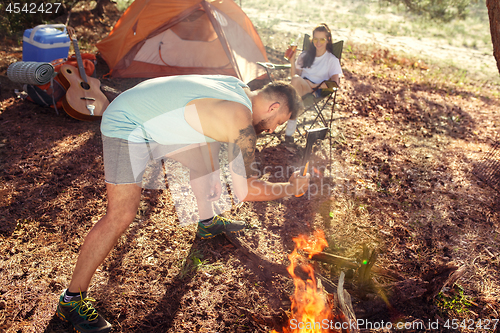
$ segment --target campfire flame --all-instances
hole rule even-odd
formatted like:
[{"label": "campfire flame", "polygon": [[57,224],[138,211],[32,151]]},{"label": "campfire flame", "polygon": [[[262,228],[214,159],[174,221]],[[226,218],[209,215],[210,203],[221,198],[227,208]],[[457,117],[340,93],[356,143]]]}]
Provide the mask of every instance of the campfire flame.
[{"label": "campfire flame", "polygon": [[[324,327],[325,320],[329,322],[333,319],[332,308],[328,303],[324,294],[318,289],[313,267],[308,264],[299,266],[301,270],[306,273],[308,277],[305,281],[296,275],[295,271],[303,257],[298,251],[299,249],[309,253],[309,258],[323,250],[328,245],[323,230],[316,230],[312,237],[301,235],[293,239],[296,245],[295,249],[288,257],[291,263],[287,269],[294,281],[295,291],[291,299],[292,304],[290,317],[287,326],[282,328],[284,333],[323,333],[330,332],[329,328]],[[272,333],[278,333],[273,330]]]}]

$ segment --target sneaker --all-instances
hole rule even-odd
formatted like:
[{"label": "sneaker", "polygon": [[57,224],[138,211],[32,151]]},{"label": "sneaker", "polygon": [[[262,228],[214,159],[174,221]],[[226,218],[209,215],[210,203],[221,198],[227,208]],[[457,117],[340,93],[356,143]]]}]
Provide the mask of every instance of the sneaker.
[{"label": "sneaker", "polygon": [[63,292],[60,297],[60,298],[56,313],[59,318],[65,322],[68,322],[72,324],[76,332],[81,333],[90,333],[96,332],[101,333],[110,332],[112,325],[101,316],[97,312],[90,302],[94,302],[95,299],[86,297],[86,292],[80,293],[80,295],[72,298],[72,300],[68,302],[64,302],[64,298],[65,292]]},{"label": "sneaker", "polygon": [[197,236],[202,239],[206,239],[214,237],[222,233],[227,232],[237,232],[242,230],[246,228],[244,221],[233,221],[223,217],[215,215],[210,225],[206,226],[201,222],[198,223],[198,227]]}]

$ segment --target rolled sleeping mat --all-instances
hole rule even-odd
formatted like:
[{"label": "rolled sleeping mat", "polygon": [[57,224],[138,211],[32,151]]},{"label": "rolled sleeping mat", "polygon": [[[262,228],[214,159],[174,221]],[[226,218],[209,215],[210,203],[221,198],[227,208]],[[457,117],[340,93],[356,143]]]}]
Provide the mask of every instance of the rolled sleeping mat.
[{"label": "rolled sleeping mat", "polygon": [[48,83],[54,75],[54,68],[52,64],[43,62],[25,62],[21,61],[19,62],[13,63],[8,67],[7,71],[7,75],[10,80],[14,82],[36,85],[42,85]]}]

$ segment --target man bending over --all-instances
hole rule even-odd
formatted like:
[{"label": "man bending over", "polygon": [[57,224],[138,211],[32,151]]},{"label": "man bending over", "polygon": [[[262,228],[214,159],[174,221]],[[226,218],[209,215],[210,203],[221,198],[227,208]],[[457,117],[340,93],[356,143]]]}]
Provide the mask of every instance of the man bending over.
[{"label": "man bending over", "polygon": [[221,189],[218,160],[220,143],[229,143],[229,168],[233,184],[233,195],[242,201],[262,201],[273,200],[305,192],[309,183],[309,175],[302,177],[296,171],[286,183],[272,183],[260,180],[252,173],[256,143],[256,135],[261,132],[273,132],[275,128],[297,114],[301,100],[292,86],[281,82],[272,83],[257,92],[251,92],[243,82],[231,76],[215,76],[187,75],[157,78],[145,81],[119,95],[109,106],[103,115],[101,126],[103,142],[103,154],[108,203],[106,214],[95,224],[86,237],[78,258],[69,287],[60,297],[56,313],[61,319],[71,322],[78,332],[110,332],[111,326],[93,307],[86,295],[93,274],[134,219],[140,202],[143,177],[146,165],[152,161],[167,157],[179,162],[190,169],[191,187],[197,200],[199,217],[197,236],[201,238],[209,238],[225,232],[234,232],[244,229],[244,223],[230,220],[214,214],[212,202],[220,197]]}]

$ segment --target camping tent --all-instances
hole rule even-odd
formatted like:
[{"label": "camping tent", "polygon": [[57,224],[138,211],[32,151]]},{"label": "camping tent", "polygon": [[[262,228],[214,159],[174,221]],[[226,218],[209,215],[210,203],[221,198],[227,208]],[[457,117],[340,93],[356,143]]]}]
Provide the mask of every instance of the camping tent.
[{"label": "camping tent", "polygon": [[265,49],[251,21],[233,0],[136,0],[124,13],[107,37],[98,43],[97,47],[110,68],[114,77],[152,77],[187,74],[221,74],[235,76],[247,83],[265,72],[255,63],[259,61],[267,61]]}]

